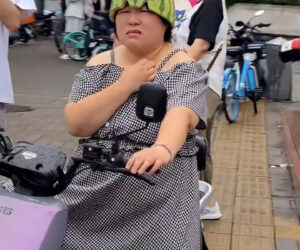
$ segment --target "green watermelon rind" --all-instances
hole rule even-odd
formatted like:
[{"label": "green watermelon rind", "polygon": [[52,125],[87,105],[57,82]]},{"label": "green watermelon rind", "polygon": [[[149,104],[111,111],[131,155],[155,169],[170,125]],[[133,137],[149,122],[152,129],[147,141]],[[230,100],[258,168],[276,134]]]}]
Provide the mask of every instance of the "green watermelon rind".
[{"label": "green watermelon rind", "polygon": [[174,26],[174,17],[175,9],[173,0],[121,0],[113,0],[111,5],[110,14],[110,19],[114,22],[115,14],[119,9],[123,9],[128,2],[129,6],[134,7],[140,8],[147,2],[149,10],[160,16],[165,19],[170,23],[173,28]]}]

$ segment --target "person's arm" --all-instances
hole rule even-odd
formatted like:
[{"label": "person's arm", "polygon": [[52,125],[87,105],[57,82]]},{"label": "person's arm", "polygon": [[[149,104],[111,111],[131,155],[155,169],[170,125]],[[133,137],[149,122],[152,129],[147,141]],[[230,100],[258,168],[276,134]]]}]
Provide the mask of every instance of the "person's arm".
[{"label": "person's arm", "polygon": [[[188,108],[184,107],[178,107],[168,111],[161,125],[157,139],[155,143],[152,147],[142,150],[136,153],[131,157],[127,163],[126,168],[131,170],[131,173],[136,174],[144,174],[147,170],[150,175],[155,173],[159,168],[168,164],[172,161],[175,155],[185,142],[188,132],[194,129],[198,123],[199,119],[195,112]],[[148,170],[150,166],[151,170]]]},{"label": "person's arm", "polygon": [[222,0],[204,0],[204,2],[195,13],[191,20],[190,27],[190,32],[188,42],[190,46],[189,50],[187,51],[190,56],[196,60],[199,60],[206,52],[211,50],[214,48],[215,42],[216,37],[219,30],[219,27],[223,19],[223,13]]},{"label": "person's arm", "polygon": [[203,39],[198,38],[196,39],[195,39],[193,43],[190,47],[187,52],[190,57],[197,61],[207,52],[210,46],[210,43],[207,41]]},{"label": "person's arm", "polygon": [[68,103],[65,108],[65,118],[67,122],[69,133],[74,136],[85,137],[91,136],[95,131],[103,126],[106,122],[126,100],[130,96],[131,92],[126,86],[125,82],[120,79],[120,80],[114,83],[105,89],[95,94],[88,96],[77,102],[72,103]]},{"label": "person's arm", "polygon": [[9,31],[13,31],[18,29],[20,25],[21,21],[21,10],[16,6],[9,0],[1,0],[0,3],[0,20]]},{"label": "person's arm", "polygon": [[131,94],[137,91],[142,83],[153,80],[155,75],[154,62],[146,59],[142,59],[137,63],[129,68],[125,69],[120,79],[103,90],[88,96],[76,102],[68,103],[65,108],[65,116],[70,134],[75,136],[84,137],[90,136],[103,126],[117,110],[128,98]]},{"label": "person's arm", "polygon": [[153,146],[149,147],[137,152],[131,156],[126,165],[126,168],[130,170],[132,174],[144,174],[146,171],[149,174],[153,174],[160,168],[169,164],[182,146],[186,140],[188,132],[197,127],[198,129],[205,128],[206,112],[205,92],[207,88],[206,83],[207,75],[201,66],[195,63],[192,67],[188,65],[177,73],[181,79],[177,78],[171,79],[171,82],[176,79],[178,85],[168,91],[168,111],[162,123],[157,137]]}]

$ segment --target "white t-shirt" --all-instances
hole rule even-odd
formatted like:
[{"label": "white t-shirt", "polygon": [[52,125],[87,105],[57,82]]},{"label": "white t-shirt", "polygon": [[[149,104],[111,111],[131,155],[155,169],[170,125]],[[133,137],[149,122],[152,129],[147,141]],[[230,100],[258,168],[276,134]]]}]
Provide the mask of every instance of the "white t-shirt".
[{"label": "white t-shirt", "polygon": [[[222,1],[223,13],[223,18],[218,31],[217,35],[215,39],[215,45],[213,49],[201,57],[200,61],[206,70],[215,55],[220,46],[222,46],[222,50],[209,72],[209,76],[208,83],[209,87],[220,96],[221,96],[223,76],[224,72],[224,67],[226,55],[226,41],[228,29],[228,21],[225,2],[224,0],[219,0]],[[190,27],[191,18],[195,12],[199,9],[203,2],[198,3],[193,8],[190,4],[188,0],[175,0],[176,18],[175,26],[173,30],[173,37],[172,42],[181,48],[185,50],[189,50],[188,40],[190,32],[189,25]],[[179,15],[179,17],[176,16]]]},{"label": "white t-shirt", "polygon": [[[12,103],[14,102],[12,85],[8,60],[8,46],[9,32],[5,26],[3,25],[1,21],[0,22],[0,102],[5,103]],[[27,16],[34,10],[35,10],[35,5],[34,0],[10,0],[13,2],[21,9],[23,10],[22,12],[22,16],[23,18]]]}]

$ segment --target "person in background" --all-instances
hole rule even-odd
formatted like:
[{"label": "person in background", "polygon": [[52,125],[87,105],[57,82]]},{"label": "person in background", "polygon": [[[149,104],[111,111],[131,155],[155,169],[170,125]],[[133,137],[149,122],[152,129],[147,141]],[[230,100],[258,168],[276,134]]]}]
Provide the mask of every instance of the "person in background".
[{"label": "person in background", "polygon": [[7,0],[1,0],[0,3],[0,80],[0,131],[4,131],[6,128],[6,118],[5,120],[6,112],[6,104],[11,104],[14,102],[12,85],[10,72],[8,58],[8,48],[9,32],[17,30],[19,27],[22,19],[28,16],[31,12],[35,10],[35,5],[34,0],[13,0],[15,1]]},{"label": "person in background", "polygon": [[84,13],[84,5],[85,1],[83,0],[66,0],[67,6],[65,14],[66,20],[66,31],[67,33],[77,31],[82,31],[83,29],[84,22],[85,18]]},{"label": "person in background", "polygon": [[60,0],[60,4],[62,13],[65,14],[66,8],[66,0]]},{"label": "person in background", "polygon": [[[175,0],[175,17],[176,23],[173,32],[173,43],[183,49],[187,51],[190,56],[201,63],[206,70],[213,61],[214,61],[209,72],[208,82],[209,88],[206,95],[207,101],[207,127],[206,132],[201,134],[207,139],[208,147],[206,158],[206,169],[200,172],[200,179],[212,184],[212,158],[210,153],[211,141],[211,133],[213,125],[213,121],[214,115],[219,105],[220,100],[226,52],[226,40],[228,29],[228,23],[225,0]],[[212,198],[208,204],[200,214],[201,219],[218,219],[222,216],[218,202]]]},{"label": "person in background", "polygon": [[111,0],[96,0],[94,1],[95,5],[95,10],[103,12],[109,12],[110,7],[111,3]]},{"label": "person in background", "polygon": [[[65,19],[66,23],[65,28],[65,32],[67,33],[79,31],[82,31],[84,26],[85,18],[85,0],[66,0],[66,4]],[[71,58],[65,53],[64,54],[60,56],[60,59],[66,60]]]}]

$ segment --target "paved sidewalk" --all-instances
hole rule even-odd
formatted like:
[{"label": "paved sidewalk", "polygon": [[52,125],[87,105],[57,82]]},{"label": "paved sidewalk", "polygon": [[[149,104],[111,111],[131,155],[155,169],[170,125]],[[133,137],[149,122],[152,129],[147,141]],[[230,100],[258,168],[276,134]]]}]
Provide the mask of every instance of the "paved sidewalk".
[{"label": "paved sidewalk", "polygon": [[8,129],[5,133],[10,136],[14,142],[21,140],[48,146],[61,150],[70,156],[78,139],[69,135],[64,118],[64,107],[67,102],[67,97],[50,97],[34,95],[35,96],[27,95],[15,95],[16,103],[25,103],[34,109],[33,111],[27,112],[22,112],[8,113]]},{"label": "paved sidewalk", "polygon": [[[222,113],[219,118],[213,147],[214,169],[213,187],[216,199],[219,201],[223,216],[220,220],[204,222],[205,235],[210,250],[271,250],[276,249],[281,250],[300,250],[300,234],[299,215],[291,188],[292,184],[289,168],[280,168],[280,164],[274,165],[273,155],[277,153],[276,163],[282,163],[283,156],[279,157],[278,150],[283,150],[280,139],[270,126],[271,121],[276,116],[266,113],[266,103],[262,101],[258,105],[259,113],[254,116],[252,103],[244,103],[241,107],[238,120],[235,124],[229,125]],[[276,151],[269,147],[274,144],[276,139]],[[268,102],[268,107],[273,104]],[[273,132],[271,134],[267,129]]]},{"label": "paved sidewalk", "polygon": [[258,249],[271,250],[275,249],[274,232],[274,219],[272,211],[272,204],[271,187],[269,179],[267,148],[267,142],[265,124],[265,106],[263,102],[260,102],[258,108],[260,113],[253,115],[252,103],[246,103],[241,106],[238,121],[234,124],[229,125],[224,116],[222,115],[217,129],[213,151],[214,163],[214,170],[213,187],[216,199],[219,201],[223,216],[219,221],[205,221],[205,235],[211,250],[247,250]]}]

